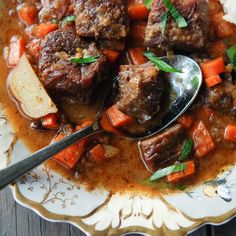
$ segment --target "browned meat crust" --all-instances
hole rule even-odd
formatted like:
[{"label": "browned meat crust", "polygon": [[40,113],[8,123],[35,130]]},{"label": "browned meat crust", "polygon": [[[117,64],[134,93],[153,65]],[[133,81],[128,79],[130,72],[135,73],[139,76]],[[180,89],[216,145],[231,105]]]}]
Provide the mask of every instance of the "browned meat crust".
[{"label": "browned meat crust", "polygon": [[120,76],[119,83],[119,89],[120,99],[117,103],[118,109],[119,109],[128,115],[134,117],[142,123],[146,121],[151,119],[160,109],[160,102],[163,91],[163,83],[162,79],[158,77],[158,71],[156,67],[151,63],[147,63],[139,66],[127,65],[121,66],[119,76]]},{"label": "browned meat crust", "polygon": [[76,31],[78,35],[85,37],[90,37],[110,39],[121,39],[127,37],[128,27],[128,21],[126,1],[122,0],[75,0],[75,4],[76,26]]},{"label": "browned meat crust", "polygon": [[[94,43],[90,43],[82,39],[75,34],[73,30],[67,29],[59,29],[59,30],[49,33],[43,41],[41,45],[42,48],[39,61],[39,69],[42,75],[44,85],[49,92],[57,97],[61,97],[66,96],[85,103],[90,102],[91,96],[95,88],[104,77],[102,76],[105,69],[106,59],[99,51]],[[84,65],[71,63],[69,56],[75,56],[78,50],[90,56],[100,56],[96,62]]]},{"label": "browned meat crust", "polygon": [[147,26],[145,36],[145,42],[147,46],[152,47],[158,47],[166,50],[171,48],[184,49],[184,50],[189,49],[200,49],[206,46],[209,38],[209,25],[208,6],[208,2],[205,0],[172,0],[172,2],[178,10],[183,17],[184,17],[188,24],[187,28],[179,28],[172,16],[169,16],[164,34],[162,34],[161,30],[161,18],[163,14],[167,12],[162,0],[155,0],[153,4],[150,12]]},{"label": "browned meat crust", "polygon": [[174,160],[177,160],[180,155],[180,151],[183,144],[183,142],[186,136],[183,126],[179,124],[176,124],[176,125],[168,129],[163,133],[155,136],[151,138],[141,141],[140,144],[141,155],[148,168],[152,171],[156,171],[158,167],[159,168],[168,164],[169,163],[173,163]]}]

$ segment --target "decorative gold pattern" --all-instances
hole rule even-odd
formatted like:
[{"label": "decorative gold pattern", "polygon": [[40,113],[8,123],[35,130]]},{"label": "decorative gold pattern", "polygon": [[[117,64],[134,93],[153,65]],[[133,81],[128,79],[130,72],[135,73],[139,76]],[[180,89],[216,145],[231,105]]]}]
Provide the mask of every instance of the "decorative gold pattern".
[{"label": "decorative gold pattern", "polygon": [[[187,203],[190,199],[195,202],[200,197],[202,202],[210,199],[202,191],[211,185],[208,183],[199,188],[190,192],[181,193],[171,196],[172,200],[168,199],[168,195],[153,199],[136,193],[112,194],[104,190],[100,190],[92,192],[87,192],[82,186],[78,186],[47,167],[48,166],[41,166],[23,177],[12,189],[16,201],[34,210],[43,217],[51,220],[69,222],[74,224],[83,230],[93,235],[104,235],[111,234],[116,235],[132,231],[137,231],[154,235],[182,235],[196,227],[206,222],[211,222],[218,223],[232,216],[236,213],[233,203],[226,214],[225,212],[219,216],[209,210],[208,214],[197,218],[192,214],[186,214],[183,205],[190,205]],[[16,144],[21,145],[20,149],[25,152],[24,147],[17,139],[11,131],[7,117],[2,114],[0,117],[0,141],[4,140],[3,146],[0,150],[1,155],[0,162],[0,168],[2,168],[10,163],[15,151]],[[236,174],[235,172],[231,171],[223,177],[212,181],[212,183],[220,185],[228,182],[229,187]],[[179,204],[177,198],[181,195],[185,204]],[[218,195],[214,195],[211,201],[215,201],[220,199]],[[191,207],[196,210],[198,205]],[[207,217],[212,214],[214,217]],[[229,176],[230,180],[226,180]]]}]

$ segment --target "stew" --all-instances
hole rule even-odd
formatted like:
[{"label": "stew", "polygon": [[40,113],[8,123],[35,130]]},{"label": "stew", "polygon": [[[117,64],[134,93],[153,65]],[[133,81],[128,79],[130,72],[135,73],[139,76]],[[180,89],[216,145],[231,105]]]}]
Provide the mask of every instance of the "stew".
[{"label": "stew", "polygon": [[[101,186],[116,191],[138,190],[155,194],[185,186],[189,187],[213,177],[226,168],[235,163],[236,157],[236,89],[235,80],[236,58],[236,27],[229,15],[219,0],[155,0],[151,1],[133,0],[54,0],[48,1],[32,0],[20,1],[10,0],[6,3],[2,1],[0,7],[0,33],[1,103],[15,130],[17,138],[24,140],[30,150],[35,151],[89,125],[95,121],[105,91],[109,83],[115,76],[120,76],[110,103],[103,114],[101,124],[107,132],[95,135],[80,141],[56,155],[46,164],[51,168],[55,169],[76,182],[85,184],[90,189]],[[167,90],[163,73],[180,73],[179,68],[174,68],[163,62],[159,57],[167,55],[171,57],[175,53],[186,55],[193,58],[200,66],[203,74],[204,82],[199,95],[194,103],[186,113],[179,118],[177,122],[162,132],[151,137],[137,141],[123,137],[122,132],[127,129],[140,130],[147,128],[150,123],[161,122],[152,119],[162,111],[163,95]]]}]

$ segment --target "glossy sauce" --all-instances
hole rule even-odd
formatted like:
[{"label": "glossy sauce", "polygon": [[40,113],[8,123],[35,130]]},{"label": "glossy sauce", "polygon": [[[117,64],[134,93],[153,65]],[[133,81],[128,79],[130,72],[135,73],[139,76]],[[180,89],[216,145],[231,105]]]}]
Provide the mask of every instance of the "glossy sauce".
[{"label": "glossy sauce", "polygon": [[[90,166],[86,164],[86,168],[82,168],[81,172],[79,167],[77,174],[70,172],[53,161],[49,161],[47,165],[79,184],[83,183],[90,189],[100,186],[107,188],[114,192],[133,191],[142,191],[153,195],[165,192],[171,190],[162,182],[157,182],[152,185],[144,184],[145,180],[151,175],[145,168],[141,160],[137,146],[138,142],[113,135],[111,144],[121,149],[120,156],[104,163]],[[24,28],[18,21],[17,13],[13,10],[16,7],[14,2],[8,1],[6,5],[2,16],[0,20],[0,48],[1,52],[0,57],[0,96],[1,107],[4,107],[4,111],[11,123],[18,139],[22,139],[30,150],[33,152],[49,144],[54,136],[56,131],[46,131],[44,132],[34,131],[29,128],[31,121],[27,120],[18,110],[15,103],[8,96],[6,87],[7,79],[10,70],[6,66],[3,54],[3,49],[9,45],[10,38],[14,35],[18,35],[24,33]],[[228,150],[222,147],[218,147],[212,154],[205,157],[198,161],[197,171],[194,177],[187,181],[188,186],[194,185],[205,181],[214,177],[223,169],[235,163],[236,157],[236,151]],[[71,121],[78,123],[85,120],[96,118],[97,107],[95,104],[93,108],[79,105],[69,105],[65,102],[62,106],[63,112],[69,116]],[[207,123],[201,113],[195,111],[194,116],[202,119]]]}]

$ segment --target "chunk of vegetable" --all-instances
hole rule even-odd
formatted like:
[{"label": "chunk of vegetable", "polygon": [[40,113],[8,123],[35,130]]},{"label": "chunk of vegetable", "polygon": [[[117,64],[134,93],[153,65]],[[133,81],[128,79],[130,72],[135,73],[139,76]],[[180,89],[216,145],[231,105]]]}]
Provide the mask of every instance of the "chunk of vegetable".
[{"label": "chunk of vegetable", "polygon": [[187,159],[190,155],[192,152],[192,151],[194,144],[192,139],[188,138],[187,138],[184,143],[182,147],[179,159],[179,161],[183,161]]},{"label": "chunk of vegetable", "polygon": [[120,149],[110,145],[103,145],[105,150],[105,158],[112,158],[119,154],[120,153]]},{"label": "chunk of vegetable", "polygon": [[202,121],[196,121],[193,126],[192,130],[191,131],[192,138],[194,142],[194,147],[196,154],[198,157],[202,157],[208,154],[215,149],[215,144],[210,134],[205,125]]},{"label": "chunk of vegetable", "polygon": [[111,125],[111,124],[107,116],[106,112],[104,113],[103,113],[100,123],[101,125],[104,130],[115,134],[122,135],[122,132]]},{"label": "chunk of vegetable", "polygon": [[224,135],[224,139],[231,142],[236,142],[236,126],[234,125],[228,125],[225,130]]},{"label": "chunk of vegetable", "polygon": [[187,178],[195,174],[195,166],[194,161],[189,161],[185,163],[186,165],[186,169],[182,171],[174,173],[171,174],[167,176],[167,181],[170,183],[175,183]]},{"label": "chunk of vegetable", "polygon": [[28,5],[24,5],[26,6],[23,6],[18,9],[18,13],[20,18],[25,24],[30,25],[31,25],[35,23],[38,11],[36,7]]},{"label": "chunk of vegetable", "polygon": [[59,127],[57,116],[56,114],[49,114],[43,117],[42,118],[42,124],[44,128],[49,129],[58,129]]},{"label": "chunk of vegetable", "polygon": [[114,50],[108,49],[104,49],[103,52],[103,54],[107,57],[108,61],[112,64],[114,64],[117,60],[119,58],[120,52]]},{"label": "chunk of vegetable", "polygon": [[[76,166],[79,160],[85,151],[85,146],[83,142],[79,142],[79,143],[73,145],[65,149],[54,156],[53,159],[61,164],[65,167],[69,169],[74,169]],[[54,142],[61,140],[65,137],[63,134],[59,134],[55,139]]]},{"label": "chunk of vegetable", "polygon": [[201,67],[204,78],[206,79],[212,76],[218,75],[225,72],[226,69],[225,66],[223,57],[222,57],[215,59],[201,64]]},{"label": "chunk of vegetable", "polygon": [[217,37],[222,38],[227,38],[233,36],[235,33],[235,28],[234,24],[231,23],[226,21],[223,19],[224,15],[223,11],[212,16],[212,24]]},{"label": "chunk of vegetable", "polygon": [[128,15],[131,20],[140,20],[147,19],[149,12],[149,11],[145,5],[145,4],[141,2],[137,2],[136,0],[129,0],[128,3]]},{"label": "chunk of vegetable", "polygon": [[128,125],[134,123],[134,119],[132,117],[125,114],[118,109],[116,105],[111,106],[106,112],[107,115],[109,119],[112,126],[117,127]]},{"label": "chunk of vegetable", "polygon": [[92,149],[91,149],[89,153],[90,153],[90,157],[91,157],[93,161],[98,162],[102,162],[105,158],[105,149],[103,145],[99,144],[98,144]]},{"label": "chunk of vegetable", "polygon": [[194,120],[192,116],[190,115],[184,114],[186,115],[184,115],[179,118],[178,119],[178,123],[180,123],[182,125],[186,128],[190,128],[192,125]]},{"label": "chunk of vegetable", "polygon": [[9,88],[12,94],[19,103],[19,106],[26,116],[37,119],[51,113],[55,113],[58,111],[55,105],[40,82],[25,54],[23,54],[17,66],[13,70],[9,82]]},{"label": "chunk of vegetable", "polygon": [[128,54],[130,62],[134,65],[139,65],[143,64],[147,61],[143,54],[144,50],[141,48],[131,48],[128,50]]},{"label": "chunk of vegetable", "polygon": [[42,23],[40,24],[35,26],[32,32],[32,34],[38,38],[43,38],[49,33],[56,30],[57,28],[58,30],[58,25],[53,23]]},{"label": "chunk of vegetable", "polygon": [[218,75],[214,75],[210,77],[209,77],[204,80],[206,85],[207,85],[208,88],[214,87],[216,85],[222,83],[222,80],[220,76]]},{"label": "chunk of vegetable", "polygon": [[14,36],[11,38],[10,45],[10,50],[7,62],[8,66],[12,67],[17,65],[20,59],[24,52],[25,48],[25,41],[22,37],[18,37]]},{"label": "chunk of vegetable", "polygon": [[132,24],[131,23],[130,30],[130,36],[132,41],[135,45],[136,47],[138,44],[138,47],[143,45],[145,32],[147,23],[144,21],[138,21],[140,22],[136,22]]}]

